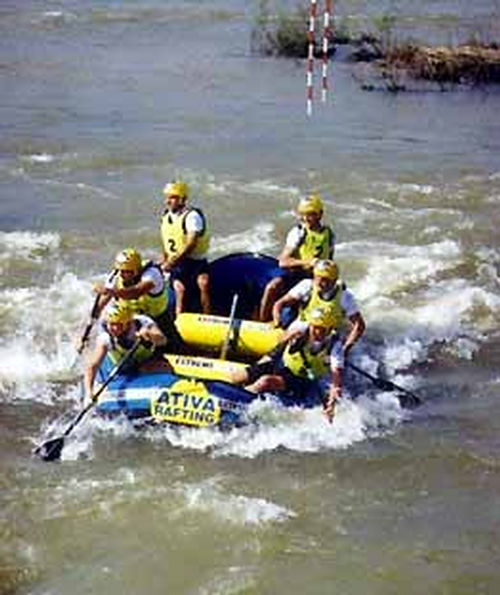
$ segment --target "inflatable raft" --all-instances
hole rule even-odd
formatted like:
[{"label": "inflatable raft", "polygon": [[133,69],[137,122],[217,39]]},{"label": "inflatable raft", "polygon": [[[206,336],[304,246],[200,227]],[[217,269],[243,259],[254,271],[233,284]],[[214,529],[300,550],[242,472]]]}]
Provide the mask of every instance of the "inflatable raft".
[{"label": "inflatable raft", "polygon": [[[125,415],[128,419],[143,419],[158,423],[168,423],[196,427],[229,427],[245,423],[249,405],[257,399],[272,398],[257,395],[223,380],[206,379],[207,375],[213,378],[224,377],[228,370],[235,369],[244,365],[233,362],[221,362],[228,367],[220,366],[221,360],[210,360],[205,358],[165,355],[166,360],[173,363],[173,368],[189,370],[191,376],[184,376],[174,371],[159,370],[155,371],[138,371],[127,374],[123,373],[115,377],[100,396],[96,408],[98,413],[105,416]],[[299,398],[276,397],[283,406],[313,407],[321,404],[317,393]],[[99,371],[98,379],[102,382],[107,378],[113,366],[107,357]]]},{"label": "inflatable raft", "polygon": [[[219,356],[225,344],[229,344],[229,353],[240,359],[251,362],[273,349],[282,337],[284,330],[275,328],[270,324],[251,320],[259,306],[262,294],[267,282],[282,272],[275,259],[260,254],[243,253],[227,255],[210,263],[213,311],[213,316],[190,312],[180,314],[176,320],[177,327],[186,344],[193,349],[193,355],[164,354],[164,363],[155,370],[121,374],[111,381],[100,397],[96,409],[102,415],[123,414],[130,418],[145,418],[153,421],[200,427],[235,425],[243,422],[248,407],[258,396],[230,383],[234,373],[246,366],[241,362],[197,355],[201,353]],[[306,395],[302,398],[276,397],[286,406],[312,407],[321,404],[318,395]],[[100,369],[98,378],[102,382],[107,378],[111,369],[110,361],[106,359]],[[229,316],[233,304],[233,316]]]}]

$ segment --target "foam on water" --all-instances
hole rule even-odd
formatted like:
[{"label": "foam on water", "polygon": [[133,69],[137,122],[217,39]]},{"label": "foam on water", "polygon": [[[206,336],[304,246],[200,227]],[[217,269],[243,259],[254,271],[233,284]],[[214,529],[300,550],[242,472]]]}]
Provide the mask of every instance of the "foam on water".
[{"label": "foam on water", "polygon": [[214,256],[243,251],[260,252],[267,253],[276,247],[276,241],[273,235],[274,229],[272,225],[267,223],[261,223],[244,232],[232,234],[224,237],[218,236],[214,237],[211,243],[211,252]]},{"label": "foam on water", "polygon": [[70,518],[74,515],[81,517],[91,516],[112,517],[124,506],[129,506],[135,503],[146,504],[152,501],[165,503],[164,513],[174,522],[185,517],[185,514],[202,513],[206,519],[207,514],[215,520],[236,525],[254,525],[259,526],[286,521],[297,516],[292,510],[264,499],[230,492],[224,487],[220,478],[215,477],[197,482],[186,483],[178,480],[173,482],[166,477],[161,479],[147,467],[140,468],[120,467],[103,477],[61,479],[57,484],[48,486],[42,517],[46,520]]},{"label": "foam on water", "polygon": [[[0,297],[4,305],[0,313],[2,324],[10,329],[10,334],[4,334],[0,339],[0,398],[4,398],[6,391],[10,392],[8,399],[38,399],[37,395],[44,395],[42,400],[46,401],[46,396],[51,393],[44,384],[50,381],[76,378],[79,372],[79,367],[74,365],[78,360],[76,346],[83,320],[88,317],[90,288],[89,283],[80,280],[70,272],[57,279],[47,288],[42,290],[36,287],[0,291]],[[45,389],[31,392],[34,387]]]},{"label": "foam on water", "polygon": [[12,232],[0,232],[0,267],[3,267],[3,263],[12,259],[18,260],[23,259],[42,264],[43,258],[57,252],[61,243],[61,236],[57,233],[36,233],[25,231],[16,231]]},{"label": "foam on water", "polygon": [[261,180],[245,181],[225,179],[217,181],[211,180],[205,185],[210,194],[218,197],[222,194],[227,196],[232,197],[236,194],[245,194],[258,197],[267,196],[275,198],[277,195],[286,198],[291,198],[295,201],[301,194],[300,188],[292,186],[285,186],[269,180]]},{"label": "foam on water", "polygon": [[432,282],[438,274],[455,267],[461,262],[461,251],[458,243],[452,240],[445,240],[422,246],[408,246],[403,249],[397,244],[362,242],[353,242],[339,246],[339,256],[352,256],[361,254],[368,255],[363,258],[363,263],[366,270],[365,277],[355,285],[355,294],[363,304],[369,303],[371,299],[377,299],[381,296],[389,296],[394,293],[400,293],[417,284],[421,286]]},{"label": "foam on water", "polygon": [[[52,163],[55,159],[54,155],[47,153],[40,153],[36,154],[33,154],[22,158],[31,163],[37,164],[39,163],[44,164],[48,163]],[[62,13],[47,13],[51,16],[60,17]]]},{"label": "foam on water", "polygon": [[208,480],[194,484],[183,485],[181,489],[185,498],[187,510],[207,512],[221,520],[239,525],[261,525],[273,522],[282,522],[297,516],[294,512],[284,507],[260,498],[252,498],[242,495],[226,494],[214,480]]},{"label": "foam on water", "polygon": [[[333,423],[328,422],[320,407],[309,409],[283,407],[272,400],[262,401],[257,400],[250,408],[248,424],[225,431],[209,428],[195,428],[167,425],[136,429],[132,423],[123,418],[112,421],[89,417],[84,427],[79,427],[63,449],[63,460],[75,460],[82,456],[93,458],[93,438],[97,432],[104,433],[106,439],[133,440],[139,435],[158,445],[169,445],[179,448],[204,452],[215,458],[233,456],[244,458],[255,458],[262,454],[284,448],[294,452],[318,452],[343,449],[368,438],[390,432],[411,414],[403,410],[394,393],[379,393],[375,397],[361,394],[354,402],[347,397],[338,404]],[[59,432],[66,425],[59,421]]]},{"label": "foam on water", "polygon": [[[126,467],[120,467],[104,478],[97,478],[87,479],[80,477],[76,478],[72,477],[68,481],[63,481],[48,489],[44,512],[44,519],[55,519],[69,516],[76,514],[83,516],[91,515],[97,512],[104,516],[108,515],[113,506],[120,502],[127,501],[132,497],[140,498],[140,493],[135,488],[141,484],[141,475]],[[154,496],[155,488],[150,486],[149,495]],[[156,493],[164,492],[166,489],[158,489]]]},{"label": "foam on water", "polygon": [[390,405],[381,406],[378,401],[366,400],[351,401],[347,398],[339,402],[332,425],[327,421],[320,407],[312,409],[297,409],[277,408],[275,404],[265,405],[257,403],[254,408],[254,419],[256,423],[242,429],[239,437],[219,446],[213,453],[217,456],[235,455],[247,458],[253,458],[263,453],[283,448],[297,452],[320,452],[326,450],[344,449],[371,436],[391,430],[395,423],[402,421],[405,415],[396,400],[391,400]]}]

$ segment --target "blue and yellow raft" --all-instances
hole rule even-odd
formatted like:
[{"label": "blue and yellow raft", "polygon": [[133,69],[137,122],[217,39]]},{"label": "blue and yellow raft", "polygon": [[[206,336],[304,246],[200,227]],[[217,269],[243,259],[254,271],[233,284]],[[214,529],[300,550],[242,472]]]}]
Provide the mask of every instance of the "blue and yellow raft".
[{"label": "blue and yellow raft", "polygon": [[[184,355],[164,354],[166,365],[164,369],[119,374],[108,386],[99,399],[96,410],[103,415],[123,414],[130,418],[146,418],[156,422],[164,422],[196,427],[231,426],[243,423],[250,404],[260,397],[230,383],[233,372],[245,367],[244,363],[197,355]],[[257,254],[246,253],[229,255],[211,263],[212,293],[215,314],[210,316],[194,313],[181,314],[175,322],[184,340],[196,353],[205,352],[212,355],[219,353],[226,339],[230,335],[230,353],[247,361],[251,361],[268,352],[280,341],[283,331],[267,324],[249,320],[258,306],[265,284],[280,272],[276,259]],[[302,398],[278,397],[285,406],[311,407],[320,404],[317,395],[306,395]],[[101,383],[107,378],[112,366],[107,358],[98,372]],[[236,309],[236,317],[232,320],[227,316],[235,293],[239,296]]]}]

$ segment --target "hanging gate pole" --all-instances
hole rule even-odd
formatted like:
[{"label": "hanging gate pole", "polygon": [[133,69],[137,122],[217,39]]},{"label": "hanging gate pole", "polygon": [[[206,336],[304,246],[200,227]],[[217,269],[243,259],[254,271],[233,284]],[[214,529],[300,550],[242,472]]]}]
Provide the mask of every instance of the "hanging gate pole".
[{"label": "hanging gate pole", "polygon": [[324,21],[323,33],[322,48],[323,59],[322,68],[322,102],[326,102],[328,87],[328,63],[329,41],[331,34],[330,24],[332,7],[332,0],[325,0]]},{"label": "hanging gate pole", "polygon": [[[314,91],[314,61],[315,35],[317,11],[317,0],[310,0],[309,11],[309,23],[307,35],[308,41],[307,67],[306,74],[306,113],[309,118],[312,114],[313,101]],[[332,0],[325,0],[323,19],[322,48],[322,89],[321,94],[322,102],[326,102],[328,86],[328,64],[329,44],[331,36]]]},{"label": "hanging gate pole", "polygon": [[314,62],[315,31],[315,26],[317,6],[317,0],[310,0],[309,17],[308,40],[308,51],[307,64],[306,83],[307,105],[307,115],[312,116],[313,88]]}]

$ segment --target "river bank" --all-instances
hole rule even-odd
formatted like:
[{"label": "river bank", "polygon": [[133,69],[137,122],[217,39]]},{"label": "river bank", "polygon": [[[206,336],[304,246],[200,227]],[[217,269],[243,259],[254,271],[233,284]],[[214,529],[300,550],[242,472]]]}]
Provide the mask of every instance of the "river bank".
[{"label": "river bank", "polygon": [[[251,34],[251,48],[257,54],[297,59],[307,59],[310,50],[309,43],[313,38],[312,55],[323,60],[325,53],[331,59],[335,59],[339,46],[343,46],[342,59],[352,62],[372,64],[372,72],[365,71],[365,76],[383,78],[386,84],[381,86],[389,91],[400,92],[416,85],[410,81],[426,81],[438,84],[441,90],[451,89],[456,85],[472,87],[500,83],[500,43],[494,40],[482,41],[476,39],[454,46],[428,46],[415,40],[410,29],[406,29],[407,40],[398,33],[398,17],[393,14],[385,14],[374,18],[368,30],[357,30],[348,20],[333,13],[323,17],[320,6],[311,11],[311,4],[303,2],[290,11],[280,10],[276,13],[272,12],[270,3],[262,2]],[[360,87],[365,90],[374,90],[375,85],[364,80]],[[330,24],[326,30],[323,25],[323,19]]]}]

